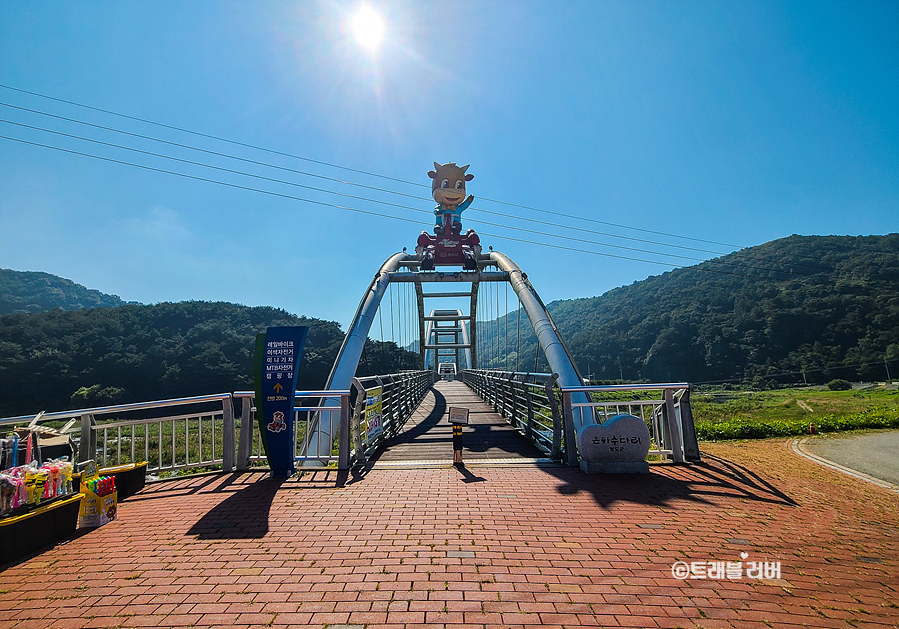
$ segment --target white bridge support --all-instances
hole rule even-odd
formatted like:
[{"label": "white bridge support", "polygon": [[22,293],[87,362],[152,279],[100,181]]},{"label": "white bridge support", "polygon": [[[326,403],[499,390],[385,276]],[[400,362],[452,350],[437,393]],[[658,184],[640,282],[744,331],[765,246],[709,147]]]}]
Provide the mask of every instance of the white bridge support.
[{"label": "white bridge support", "polygon": [[[327,382],[325,390],[347,390],[351,388],[364,347],[383,296],[390,282],[390,274],[398,269],[403,262],[416,260],[414,256],[401,252],[393,255],[385,261],[373,279],[360,303],[355,316],[345,337]],[[322,456],[329,454],[340,426],[338,420],[332,419],[325,421],[320,418],[324,415],[333,418],[335,413],[322,414],[314,429],[316,433],[313,439],[309,440],[310,451],[302,453],[308,456]],[[323,405],[328,406],[336,404],[335,400],[326,399]],[[329,447],[327,452],[318,452],[325,447]]]},{"label": "white bridge support", "polygon": [[[406,253],[395,253],[381,266],[362,299],[342,345],[325,388],[329,390],[346,390],[350,388],[364,347],[385,291],[391,282],[413,282],[416,287],[420,336],[421,358],[424,362],[427,341],[436,327],[429,324],[441,318],[437,315],[424,316],[424,298],[450,296],[459,297],[471,295],[471,312],[466,316],[457,314],[452,316],[464,330],[465,335],[459,349],[465,349],[470,367],[478,367],[476,317],[478,287],[481,282],[510,282],[533,327],[540,347],[543,351],[553,373],[558,374],[558,384],[563,387],[583,387],[583,381],[545,306],[528,280],[526,274],[507,256],[498,252],[491,252],[478,261],[479,271],[419,271],[417,257]],[[317,434],[309,442],[311,447],[325,447],[333,442],[339,427],[336,420],[319,422],[314,429]],[[423,293],[422,284],[435,282],[470,283],[471,288],[469,292],[444,293]],[[593,422],[593,417],[583,418],[579,412],[565,418],[564,437],[567,444],[575,444],[575,431],[584,424]],[[586,393],[572,393],[572,402],[585,403],[590,401]],[[569,464],[577,465],[576,448],[568,448]],[[302,453],[309,456],[324,455],[328,453],[311,451]],[[499,271],[486,271],[487,266],[495,266]]]}]

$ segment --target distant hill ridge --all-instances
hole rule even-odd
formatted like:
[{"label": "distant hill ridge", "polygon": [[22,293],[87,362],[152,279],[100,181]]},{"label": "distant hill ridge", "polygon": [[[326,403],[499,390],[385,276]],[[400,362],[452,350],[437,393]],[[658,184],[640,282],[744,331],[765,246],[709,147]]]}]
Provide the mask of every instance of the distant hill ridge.
[{"label": "distant hill ridge", "polygon": [[[547,307],[584,375],[591,371],[595,379],[714,381],[732,379],[749,381],[822,382],[839,376],[855,380],[884,380],[887,360],[894,376],[899,370],[899,233],[882,236],[791,236],[617,288],[597,297],[553,302]],[[523,333],[522,357],[530,357],[528,369],[534,368],[534,335]],[[509,326],[517,325],[512,313]]]},{"label": "distant hill ridge", "polygon": [[98,307],[117,307],[127,303],[117,296],[103,293],[97,290],[87,288],[71,280],[43,272],[19,271],[8,269],[0,269],[0,314],[27,313],[31,314],[59,308],[66,310],[75,310]]},{"label": "distant hill ridge", "polygon": [[[619,287],[597,297],[552,302],[547,306],[583,374],[598,380],[707,381],[742,380],[761,386],[774,382],[823,382],[838,377],[854,380],[884,380],[888,365],[894,377],[899,373],[899,233],[882,236],[791,236]],[[292,315],[279,309],[204,302],[163,303],[150,306],[131,304],[48,273],[0,270],[0,415],[89,406],[93,402],[147,400],[249,388],[254,335],[270,325],[307,325],[311,327],[300,380],[311,388],[322,386],[344,335],[336,323]],[[517,356],[518,320],[515,311],[500,321],[498,336],[513,351],[506,361],[482,357],[481,366],[529,371],[548,369],[541,355],[535,367],[535,340],[525,314],[521,318],[521,352]],[[411,354],[391,343],[368,342],[360,365],[359,374],[385,373],[414,366]]]}]

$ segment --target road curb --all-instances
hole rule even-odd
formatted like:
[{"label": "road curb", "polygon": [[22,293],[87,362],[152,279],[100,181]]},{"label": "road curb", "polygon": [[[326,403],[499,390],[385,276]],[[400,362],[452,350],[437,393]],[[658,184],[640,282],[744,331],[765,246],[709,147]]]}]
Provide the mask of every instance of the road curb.
[{"label": "road curb", "polygon": [[829,468],[868,482],[893,492],[899,494],[899,486],[839,464],[807,451],[803,447],[810,437],[805,437],[801,439],[797,438],[792,439],[791,448],[796,454],[825,467]]}]

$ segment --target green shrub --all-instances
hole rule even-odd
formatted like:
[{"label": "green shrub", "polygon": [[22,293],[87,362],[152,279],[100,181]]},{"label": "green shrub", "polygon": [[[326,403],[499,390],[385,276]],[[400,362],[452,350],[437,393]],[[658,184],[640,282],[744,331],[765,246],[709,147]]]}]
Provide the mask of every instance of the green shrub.
[{"label": "green shrub", "polygon": [[835,379],[830,381],[827,385],[828,389],[832,391],[844,391],[851,390],[852,386],[850,382],[844,379]]},{"label": "green shrub", "polygon": [[762,420],[739,417],[721,421],[696,421],[697,438],[705,440],[745,439],[801,435],[810,433],[810,424],[814,423],[817,432],[835,432],[845,430],[872,428],[899,428],[899,409],[874,408],[858,413],[843,415],[826,415],[804,419]]}]

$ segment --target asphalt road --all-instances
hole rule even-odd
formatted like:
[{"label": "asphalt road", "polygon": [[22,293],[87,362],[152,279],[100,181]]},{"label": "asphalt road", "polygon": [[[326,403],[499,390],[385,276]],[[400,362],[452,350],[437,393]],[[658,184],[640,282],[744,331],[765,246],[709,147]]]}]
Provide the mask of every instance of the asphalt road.
[{"label": "asphalt road", "polygon": [[838,464],[899,486],[899,431],[879,431],[871,433],[828,435],[808,439],[802,447],[809,452]]}]

